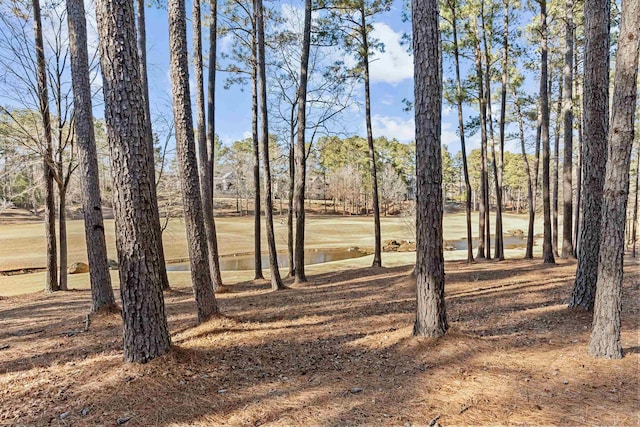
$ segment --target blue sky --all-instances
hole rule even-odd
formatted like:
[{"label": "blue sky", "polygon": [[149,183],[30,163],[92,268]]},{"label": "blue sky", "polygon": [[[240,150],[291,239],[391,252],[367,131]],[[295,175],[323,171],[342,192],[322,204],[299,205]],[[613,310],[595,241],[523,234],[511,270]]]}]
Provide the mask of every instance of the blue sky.
[{"label": "blue sky", "polygon": [[[413,99],[413,59],[401,42],[402,35],[410,32],[410,23],[402,21],[403,0],[396,0],[390,11],[377,15],[373,23],[373,36],[385,45],[384,52],[376,54],[370,66],[371,72],[372,120],[374,137],[384,136],[406,142],[413,140],[415,131],[412,111],[404,111],[403,99]],[[162,124],[172,121],[171,94],[171,83],[169,75],[168,22],[166,9],[152,7],[146,9],[148,64],[151,108],[156,133],[164,140]],[[225,73],[219,71],[217,79],[216,116],[216,132],[225,144],[247,137],[251,129],[251,90],[235,86],[224,90]],[[442,140],[453,154],[461,148],[457,134],[457,112],[445,104],[443,109]],[[350,109],[342,115],[341,130],[349,134],[365,135],[364,107]],[[97,38],[91,0],[85,0],[88,13],[88,31],[90,51],[96,52]],[[303,2],[298,0],[269,1],[265,4],[283,11],[288,7],[302,9]],[[468,150],[479,148],[479,134],[468,138]],[[230,39],[221,39],[218,43],[218,54],[230,48]],[[362,84],[357,84],[354,93],[360,104],[364,104]],[[465,119],[476,113],[476,106],[466,106]],[[451,77],[452,70],[445,58],[444,79]],[[519,153],[519,148],[515,142],[507,142],[507,150]],[[204,29],[204,49],[208,51],[208,29]],[[97,101],[94,105],[97,118],[102,115],[101,106]],[[52,37],[52,30],[45,25],[45,38]],[[96,69],[94,73],[96,86],[100,84],[100,76]],[[187,15],[191,16],[191,1],[186,1]],[[192,38],[190,21],[188,27],[189,44]],[[463,74],[470,64],[463,63]],[[6,97],[0,94],[0,100],[6,103]],[[192,83],[191,96],[196,93]],[[497,117],[498,109],[495,104],[494,113]],[[65,3],[61,2],[58,7],[63,9]],[[535,90],[536,84],[531,83],[531,87]],[[205,16],[209,10],[203,9]],[[189,56],[194,55],[190,49]],[[192,69],[190,75],[193,83]]]},{"label": "blue sky", "polygon": [[[413,113],[403,111],[403,98],[413,99],[413,67],[412,58],[400,41],[403,33],[410,31],[410,24],[402,22],[401,15],[402,2],[397,1],[389,12],[381,13],[374,24],[374,36],[385,44],[385,52],[377,55],[376,60],[371,63],[372,83],[371,87],[374,136],[385,136],[403,141],[413,140],[414,132]],[[170,95],[171,85],[168,72],[168,35],[166,10],[151,8],[147,12],[149,79],[152,108],[165,114],[170,113]],[[238,87],[223,89],[225,73],[219,73],[217,80],[216,117],[216,132],[226,144],[246,136],[251,127],[251,93],[248,87],[244,92]],[[364,108],[345,113],[343,118],[344,126],[350,133],[364,135]],[[219,50],[228,49],[229,43],[222,40],[219,45]],[[287,2],[268,2],[273,6],[280,7]],[[360,98],[363,89],[360,85],[355,92]],[[204,46],[208,50],[208,40],[204,40]],[[187,2],[187,10],[190,11],[190,2]],[[452,135],[446,134],[447,138],[451,139]]]}]

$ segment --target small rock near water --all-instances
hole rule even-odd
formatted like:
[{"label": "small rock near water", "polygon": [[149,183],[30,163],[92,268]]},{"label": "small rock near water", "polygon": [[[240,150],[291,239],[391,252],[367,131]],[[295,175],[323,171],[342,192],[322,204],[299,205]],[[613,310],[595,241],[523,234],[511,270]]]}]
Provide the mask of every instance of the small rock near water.
[{"label": "small rock near water", "polygon": [[68,273],[71,274],[76,274],[85,273],[89,272],[89,265],[85,263],[81,262],[74,262],[68,269]]},{"label": "small rock near water", "polygon": [[416,242],[403,241],[397,249],[398,252],[415,252],[416,250]]},{"label": "small rock near water", "polygon": [[383,252],[413,252],[416,250],[416,246],[415,242],[404,240],[399,241],[391,239],[393,240],[388,240],[384,242],[383,248]]}]

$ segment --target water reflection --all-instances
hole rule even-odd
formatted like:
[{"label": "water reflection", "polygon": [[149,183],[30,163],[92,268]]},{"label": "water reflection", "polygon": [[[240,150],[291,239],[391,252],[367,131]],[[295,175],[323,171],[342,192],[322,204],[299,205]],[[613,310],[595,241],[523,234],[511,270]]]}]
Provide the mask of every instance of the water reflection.
[{"label": "water reflection", "polygon": [[[362,257],[369,253],[356,249],[311,249],[305,251],[305,265],[317,264],[348,259]],[[221,271],[253,270],[254,266],[254,255],[229,255],[219,257]],[[167,271],[189,271],[189,262],[167,264]],[[278,264],[280,268],[289,268],[288,254],[278,252]],[[269,259],[268,254],[262,254],[262,264],[264,268],[268,268],[269,264]]]}]

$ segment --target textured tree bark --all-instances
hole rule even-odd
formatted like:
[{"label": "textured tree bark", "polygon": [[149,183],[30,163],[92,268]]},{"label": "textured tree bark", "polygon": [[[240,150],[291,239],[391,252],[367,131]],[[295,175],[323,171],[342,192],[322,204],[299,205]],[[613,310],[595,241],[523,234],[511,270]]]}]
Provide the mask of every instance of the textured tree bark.
[{"label": "textured tree bark", "polygon": [[416,142],[417,168],[416,203],[417,261],[415,270],[417,279],[417,308],[413,334],[417,336],[439,337],[445,334],[448,328],[446,315],[444,291],[445,284],[443,250],[442,219],[443,215],[442,192],[441,136],[442,81],[441,48],[438,22],[439,16],[437,0],[413,0],[413,40],[414,54]]},{"label": "textured tree bark", "polygon": [[562,258],[569,258],[573,257],[574,248],[573,241],[573,185],[572,181],[573,177],[573,80],[573,41],[574,37],[573,18],[573,0],[566,0],[565,5],[565,44],[563,77],[564,75],[564,91],[563,110],[564,132],[563,141],[564,147],[563,170],[563,229],[562,250],[561,254]]},{"label": "textured tree bark", "polygon": [[205,321],[218,312],[210,271],[207,242],[198,173],[189,86],[185,5],[184,0],[169,0],[168,5],[170,44],[170,72],[172,84],[174,118],[178,164],[182,188],[186,230],[189,251],[191,275],[199,322]]},{"label": "textured tree bark", "polygon": [[103,219],[96,145],[93,123],[92,104],[88,55],[86,22],[84,4],[82,0],[67,0],[66,5],[69,33],[69,43],[74,101],[74,113],[75,139],[78,155],[85,233],[91,290],[91,312],[115,310],[116,306],[109,270]]},{"label": "textured tree bark", "polygon": [[209,150],[207,142],[207,128],[206,124],[203,67],[201,14],[200,7],[200,0],[193,0],[193,9],[194,63],[196,90],[197,130],[197,147],[199,180],[208,253],[211,278],[214,290],[218,290],[223,286],[219,264],[217,242],[213,208],[213,186],[210,169],[212,165],[209,160]]},{"label": "textured tree bark", "polygon": [[584,126],[583,162],[584,166],[580,232],[577,273],[569,307],[574,308],[580,307],[590,312],[593,308],[598,269],[598,257],[600,241],[602,206],[602,191],[604,183],[607,148],[609,93],[609,50],[610,4],[605,1],[585,2],[585,25],[583,122]]},{"label": "textured tree bark", "polygon": [[547,16],[546,11],[546,0],[540,0],[541,16],[541,71],[540,96],[542,121],[541,122],[541,139],[543,151],[543,170],[542,174],[543,182],[543,200],[544,222],[543,255],[543,263],[555,263],[552,244],[550,185],[550,155],[549,124],[550,120],[549,113],[549,107],[548,88],[547,84],[548,78],[548,52],[547,43],[548,33],[546,20]]},{"label": "textured tree bark", "polygon": [[302,283],[307,281],[304,264],[305,211],[304,204],[306,181],[306,146],[305,142],[306,130],[306,110],[307,88],[311,33],[311,0],[305,0],[305,15],[299,86],[298,91],[298,99],[297,140],[295,154],[295,204],[296,222],[295,245],[295,266],[294,271],[296,283]]},{"label": "textured tree bark", "polygon": [[280,275],[277,259],[277,254],[273,221],[273,210],[272,187],[269,153],[269,135],[267,101],[267,89],[265,53],[264,14],[262,0],[254,0],[254,11],[256,15],[256,21],[258,41],[257,45],[258,57],[258,75],[260,91],[260,108],[262,129],[261,130],[261,142],[263,153],[263,166],[265,193],[265,209],[267,241],[269,252],[270,274],[271,284],[272,290],[280,290],[285,288]]},{"label": "textured tree bark", "polygon": [[365,109],[365,117],[367,133],[368,153],[372,185],[372,205],[374,217],[374,233],[375,239],[374,248],[373,267],[382,267],[381,254],[381,235],[380,212],[376,159],[371,120],[370,80],[369,61],[369,44],[368,35],[369,31],[366,20],[365,13],[365,5],[363,1],[360,5],[360,13],[361,17],[360,26],[363,46],[362,47],[362,65],[364,69]]},{"label": "textured tree bark", "polygon": [[115,219],[124,330],[124,359],[128,362],[146,362],[169,351],[170,339],[165,315],[160,272],[164,267],[160,263],[157,245],[153,244],[153,237],[157,230],[154,223],[152,183],[153,178],[148,164],[147,122],[142,101],[143,93],[139,71],[138,53],[135,45],[136,35],[132,0],[97,0],[96,12],[100,41],[100,56],[105,104],[105,118],[113,178]]},{"label": "textured tree bark", "polygon": [[607,225],[602,229],[592,331],[588,350],[591,355],[603,358],[619,358],[623,356],[620,335],[621,321],[620,317],[621,307],[624,254],[624,236],[629,188],[629,173],[634,136],[634,120],[637,96],[638,59],[640,46],[640,0],[624,0],[622,4],[622,19],[618,50],[616,54],[616,69],[614,81],[613,104],[609,137],[607,166],[603,195],[602,223]]},{"label": "textured tree bark", "polygon": [[465,139],[462,99],[462,92],[459,53],[457,30],[457,11],[455,1],[449,1],[448,4],[452,14],[452,24],[454,48],[454,53],[456,76],[456,84],[457,102],[459,130],[463,164],[463,168],[466,196],[466,216],[467,238],[467,263],[474,263],[473,248],[473,243],[471,221],[471,213],[472,191],[469,178]]},{"label": "textured tree bark", "polygon": [[146,142],[148,146],[148,161],[152,179],[153,219],[156,230],[153,236],[149,236],[152,240],[152,244],[157,246],[161,268],[160,275],[163,290],[169,290],[170,288],[166,268],[163,244],[162,239],[162,231],[159,214],[157,198],[157,191],[155,179],[155,165],[154,146],[151,115],[150,114],[149,90],[148,85],[146,53],[146,31],[145,4],[144,0],[137,0],[137,38],[140,69],[140,75],[143,93],[143,101],[145,116],[147,122],[146,131]]},{"label": "textured tree bark", "polygon": [[559,222],[559,158],[560,133],[562,113],[563,85],[562,76],[558,75],[559,93],[557,104],[555,129],[554,138],[553,182],[552,213],[552,234],[553,238],[552,240],[554,257],[559,257],[559,248],[558,244],[559,240],[559,230],[558,226]]},{"label": "textured tree bark", "polygon": [[47,268],[45,286],[45,292],[53,292],[59,290],[57,266],[57,249],[55,223],[55,196],[53,183],[54,179],[52,151],[52,139],[51,120],[49,109],[46,63],[45,64],[40,5],[39,0],[32,0],[34,15],[34,29],[36,52],[38,99],[40,112],[43,123],[43,131],[45,142],[43,157],[44,193],[45,205],[44,211],[45,219],[45,235],[47,252],[46,259]]}]

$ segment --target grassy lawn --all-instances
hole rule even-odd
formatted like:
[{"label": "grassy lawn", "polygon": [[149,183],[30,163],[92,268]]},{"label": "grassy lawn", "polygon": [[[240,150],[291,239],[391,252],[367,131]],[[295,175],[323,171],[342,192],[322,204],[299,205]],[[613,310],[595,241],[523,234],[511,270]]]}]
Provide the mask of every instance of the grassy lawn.
[{"label": "grassy lawn", "polygon": [[[346,248],[355,246],[365,249],[373,249],[373,217],[337,216],[323,216],[311,215],[307,217],[306,240],[307,248]],[[0,224],[0,270],[43,268],[45,264],[44,226],[41,222],[21,222]],[[248,253],[253,252],[253,217],[230,217],[216,218],[220,255]],[[33,292],[43,289],[45,277],[43,272],[12,276],[0,276],[0,297]],[[184,223],[178,219],[170,222],[163,236],[166,258],[168,262],[188,259]],[[86,247],[82,220],[68,221],[68,235],[69,265],[78,261],[86,262]],[[389,239],[413,239],[409,217],[382,217],[382,241]],[[465,213],[445,214],[444,225],[444,240],[454,240],[466,237]],[[372,257],[367,257],[342,261],[307,267],[310,274],[371,265]],[[415,259],[415,253],[383,253],[383,266],[410,265]],[[504,218],[504,230],[527,230],[528,216],[506,214]],[[278,250],[286,251],[286,216],[276,216],[275,227]],[[106,220],[105,225],[109,257],[116,260],[114,220]],[[238,272],[223,272],[223,278],[226,283],[234,283],[252,278],[252,271]],[[176,286],[189,285],[191,276],[186,272],[169,272],[170,283]],[[69,284],[71,288],[83,289],[89,286],[87,274],[69,275]],[[445,252],[445,259],[466,259],[466,251]],[[506,250],[507,257],[515,258],[524,256],[524,249]],[[473,214],[473,232],[477,235],[477,224],[478,214]],[[113,272],[114,285],[118,286],[117,272]],[[267,249],[263,226],[263,250]],[[542,232],[541,225],[537,223],[536,233]]]}]

